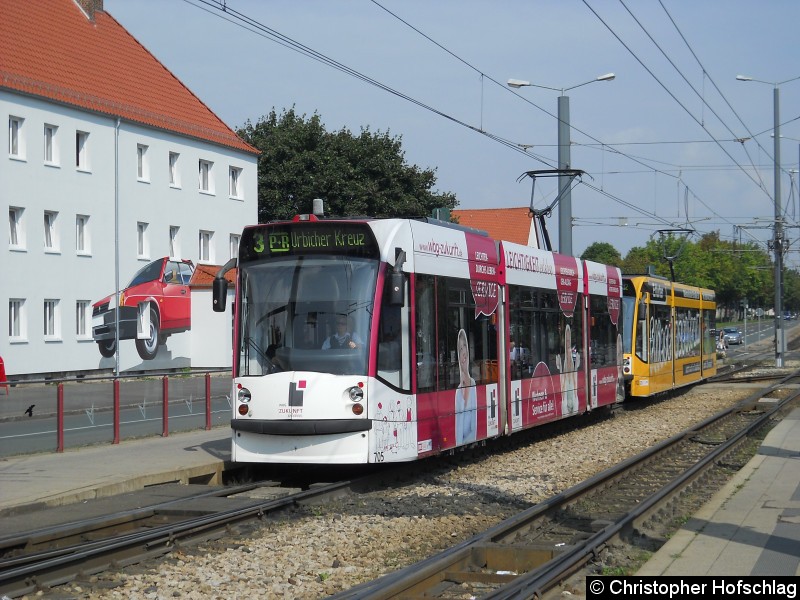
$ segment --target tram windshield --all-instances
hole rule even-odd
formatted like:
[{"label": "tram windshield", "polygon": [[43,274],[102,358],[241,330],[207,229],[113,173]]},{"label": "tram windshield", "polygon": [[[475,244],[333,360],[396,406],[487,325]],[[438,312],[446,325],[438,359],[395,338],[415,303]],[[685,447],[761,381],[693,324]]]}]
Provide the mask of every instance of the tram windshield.
[{"label": "tram windshield", "polygon": [[622,299],[622,310],[623,324],[622,329],[624,333],[623,338],[623,352],[627,354],[632,353],[632,341],[634,330],[634,315],[636,304],[635,305],[636,299],[630,296],[624,296]]},{"label": "tram windshield", "polygon": [[238,360],[240,375],[259,376],[282,371],[311,371],[328,373],[366,375],[370,328],[379,261],[374,259],[333,255],[296,255],[249,263],[242,266],[241,281],[240,334]]}]

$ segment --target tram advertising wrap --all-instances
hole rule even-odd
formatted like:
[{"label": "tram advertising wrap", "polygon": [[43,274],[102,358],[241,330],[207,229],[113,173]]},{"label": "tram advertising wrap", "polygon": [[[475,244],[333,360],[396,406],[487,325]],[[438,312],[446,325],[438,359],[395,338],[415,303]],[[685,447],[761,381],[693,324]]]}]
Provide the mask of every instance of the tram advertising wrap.
[{"label": "tram advertising wrap", "polygon": [[715,329],[716,306],[715,293],[711,290],[686,285],[651,275],[625,276],[623,283],[623,309],[626,335],[623,359],[623,375],[628,396],[644,397],[665,392],[703,380],[716,374],[716,345],[712,333]]},{"label": "tram advertising wrap", "polygon": [[[237,264],[234,324],[232,459],[238,462],[350,464],[409,461],[461,448],[548,422],[610,407],[624,399],[623,355],[624,341],[623,279],[618,268],[494,239],[474,230],[426,219],[324,219],[304,214],[290,221],[248,227],[243,232]],[[680,347],[687,374],[699,360],[700,311],[687,304],[696,300],[686,293],[682,295],[679,317]],[[226,310],[215,282],[215,310]],[[653,328],[664,325],[655,311]],[[655,345],[666,353],[670,341]],[[647,298],[656,298],[654,286]]]}]

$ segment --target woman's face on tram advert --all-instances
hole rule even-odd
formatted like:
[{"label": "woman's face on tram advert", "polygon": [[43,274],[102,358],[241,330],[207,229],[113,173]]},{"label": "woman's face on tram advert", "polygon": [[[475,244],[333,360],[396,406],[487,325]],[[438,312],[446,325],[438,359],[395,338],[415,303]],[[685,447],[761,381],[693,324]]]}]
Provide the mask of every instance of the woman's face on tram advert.
[{"label": "woman's face on tram advert", "polygon": [[462,328],[458,333],[457,344],[459,365],[462,376],[463,376],[469,373],[469,350],[465,331]]}]

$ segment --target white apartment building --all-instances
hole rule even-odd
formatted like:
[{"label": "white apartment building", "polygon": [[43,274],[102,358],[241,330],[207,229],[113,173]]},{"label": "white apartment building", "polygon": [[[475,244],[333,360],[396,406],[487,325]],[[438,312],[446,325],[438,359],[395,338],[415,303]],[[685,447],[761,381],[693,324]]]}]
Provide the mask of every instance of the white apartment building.
[{"label": "white apartment building", "polygon": [[119,341],[119,358],[102,356],[92,335],[92,304],[126,286],[138,269],[161,257],[191,260],[195,264],[222,264],[236,253],[242,227],[257,221],[257,151],[245,143],[103,10],[101,0],[52,0],[46,1],[0,0],[0,122],[7,123],[0,134],[0,204],[7,211],[8,225],[0,234],[0,307],[7,309],[5,335],[0,336],[0,353],[9,377],[99,371],[177,368],[191,366],[192,346],[215,343],[215,339],[192,339],[191,330],[172,336],[154,360],[142,361],[131,340]]}]

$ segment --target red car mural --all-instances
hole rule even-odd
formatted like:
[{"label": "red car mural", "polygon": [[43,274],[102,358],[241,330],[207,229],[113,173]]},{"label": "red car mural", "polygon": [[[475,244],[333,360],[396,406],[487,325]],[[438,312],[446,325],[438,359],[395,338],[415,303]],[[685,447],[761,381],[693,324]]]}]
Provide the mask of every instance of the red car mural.
[{"label": "red car mural", "polygon": [[115,334],[117,304],[119,308],[119,340],[135,339],[137,352],[143,360],[152,360],[157,354],[159,344],[163,344],[168,336],[189,330],[191,326],[191,296],[189,283],[195,268],[190,260],[180,260],[163,257],[148,264],[137,272],[125,289],[121,291],[117,302],[112,294],[93,304],[93,337],[102,356],[107,357],[114,356],[116,349]]}]

